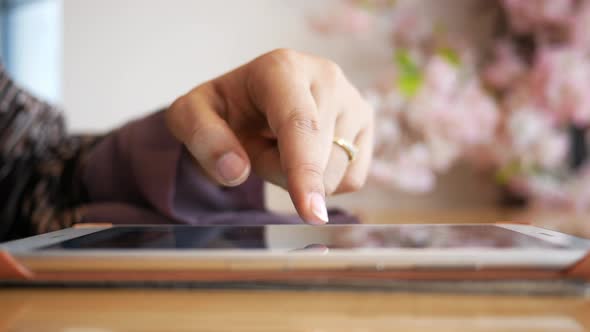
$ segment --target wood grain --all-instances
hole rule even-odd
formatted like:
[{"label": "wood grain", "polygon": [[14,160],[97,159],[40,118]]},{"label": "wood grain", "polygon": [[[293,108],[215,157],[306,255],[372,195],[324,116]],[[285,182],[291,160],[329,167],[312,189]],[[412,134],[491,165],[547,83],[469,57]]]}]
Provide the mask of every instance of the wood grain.
[{"label": "wood grain", "polygon": [[104,331],[330,331],[498,331],[584,331],[590,328],[590,302],[579,298],[469,296],[430,294],[410,294],[366,292],[234,291],[178,290],[18,290],[0,290],[0,325],[3,331],[36,331],[40,332],[67,331],[93,332]]}]

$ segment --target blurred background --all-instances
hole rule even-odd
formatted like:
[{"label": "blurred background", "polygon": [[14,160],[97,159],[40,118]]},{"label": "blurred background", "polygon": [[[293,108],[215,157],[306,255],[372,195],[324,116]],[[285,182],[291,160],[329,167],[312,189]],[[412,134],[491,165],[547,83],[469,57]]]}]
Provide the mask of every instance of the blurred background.
[{"label": "blurred background", "polygon": [[[103,132],[163,107],[199,83],[219,75],[263,53],[283,46],[327,57],[337,62],[377,108],[377,161],[369,185],[361,192],[331,199],[329,204],[354,210],[365,209],[473,209],[526,203],[584,209],[588,200],[577,198],[587,195],[571,183],[583,183],[587,177],[583,167],[586,122],[585,111],[590,109],[578,92],[586,80],[587,52],[543,53],[573,42],[560,26],[577,24],[572,13],[586,13],[578,7],[586,1],[503,1],[467,0],[427,1],[265,0],[247,1],[225,0],[100,0],[6,0],[1,2],[1,54],[6,66],[19,83],[41,97],[64,108],[72,132]],[[292,211],[292,206],[285,192],[269,186],[268,203],[273,210]],[[564,70],[559,66],[581,68],[574,81],[548,76]],[[584,108],[577,111],[561,100],[567,97]],[[533,94],[545,88],[538,98]],[[567,113],[567,119],[554,115]],[[556,138],[547,142],[539,137]]]}]

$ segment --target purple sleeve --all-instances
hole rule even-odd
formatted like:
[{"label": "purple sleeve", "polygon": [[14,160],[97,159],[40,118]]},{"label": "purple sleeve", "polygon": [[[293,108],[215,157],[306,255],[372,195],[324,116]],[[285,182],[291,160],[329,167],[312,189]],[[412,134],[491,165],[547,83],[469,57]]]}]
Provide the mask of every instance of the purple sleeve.
[{"label": "purple sleeve", "polygon": [[[300,218],[293,216],[281,216],[265,211],[262,180],[253,175],[242,185],[231,188],[222,187],[212,182],[200,172],[183,146],[169,132],[165,124],[163,112],[157,112],[145,118],[132,122],[108,135],[91,153],[83,170],[83,181],[89,196],[90,203],[82,208],[82,221],[93,222],[106,222],[132,224],[176,223],[181,224],[248,224],[301,223]],[[338,223],[352,222],[349,216],[335,212],[331,217]]]}]

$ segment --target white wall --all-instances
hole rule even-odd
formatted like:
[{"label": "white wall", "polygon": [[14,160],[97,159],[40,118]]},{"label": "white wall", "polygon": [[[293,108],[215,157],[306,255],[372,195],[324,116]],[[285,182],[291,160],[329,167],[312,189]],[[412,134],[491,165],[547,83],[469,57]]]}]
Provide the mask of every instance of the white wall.
[{"label": "white wall", "polygon": [[304,16],[316,1],[271,0],[241,1],[147,0],[64,0],[64,102],[73,129],[108,129],[125,120],[170,103],[175,97],[201,82],[212,78],[243,63],[264,52],[280,47],[288,47],[320,54],[336,59],[350,70],[356,70],[356,77],[369,76],[373,71],[355,67],[354,63],[378,68],[378,63],[362,61],[362,57],[374,59],[373,53],[383,50],[387,62],[386,45],[366,43],[367,47],[361,52],[351,52],[355,46],[315,36],[307,28]]},{"label": "white wall", "polygon": [[[354,82],[361,86],[368,84],[371,78],[390,58],[387,45],[378,36],[360,41],[360,45],[351,43],[342,38],[329,38],[317,36],[308,29],[305,20],[306,15],[326,5],[330,1],[298,0],[64,0],[64,33],[63,100],[73,130],[104,130],[115,127],[127,120],[168,104],[176,97],[196,85],[243,63],[264,52],[280,47],[288,47],[329,57],[339,63]],[[377,208],[450,206],[455,207],[475,206],[489,203],[494,198],[490,187],[469,180],[472,176],[458,172],[460,176],[451,177],[441,189],[428,197],[411,197],[369,188],[365,193],[337,200],[336,204],[351,206],[372,206]],[[272,207],[284,210],[292,207],[285,193],[275,190],[269,197]],[[444,4],[442,11],[460,12],[466,9],[461,4],[468,0],[453,0]]]}]

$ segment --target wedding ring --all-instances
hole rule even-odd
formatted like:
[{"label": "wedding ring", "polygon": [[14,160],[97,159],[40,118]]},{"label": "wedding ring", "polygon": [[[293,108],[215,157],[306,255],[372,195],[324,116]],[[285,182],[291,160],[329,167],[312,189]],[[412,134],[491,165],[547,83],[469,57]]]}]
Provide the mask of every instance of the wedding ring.
[{"label": "wedding ring", "polygon": [[348,157],[349,162],[351,162],[355,160],[358,153],[358,148],[348,141],[342,138],[337,137],[336,136],[332,142],[341,148],[345,151]]}]

